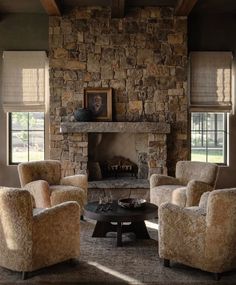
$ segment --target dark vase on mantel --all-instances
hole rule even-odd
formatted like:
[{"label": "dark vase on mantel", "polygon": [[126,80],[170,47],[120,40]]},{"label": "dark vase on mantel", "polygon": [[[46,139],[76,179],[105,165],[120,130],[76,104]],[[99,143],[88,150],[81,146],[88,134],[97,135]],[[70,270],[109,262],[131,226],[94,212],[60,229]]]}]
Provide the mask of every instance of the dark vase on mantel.
[{"label": "dark vase on mantel", "polygon": [[83,122],[87,122],[91,121],[92,117],[92,113],[89,109],[85,108],[80,108],[76,110],[75,109],[74,116],[76,120],[76,121]]}]

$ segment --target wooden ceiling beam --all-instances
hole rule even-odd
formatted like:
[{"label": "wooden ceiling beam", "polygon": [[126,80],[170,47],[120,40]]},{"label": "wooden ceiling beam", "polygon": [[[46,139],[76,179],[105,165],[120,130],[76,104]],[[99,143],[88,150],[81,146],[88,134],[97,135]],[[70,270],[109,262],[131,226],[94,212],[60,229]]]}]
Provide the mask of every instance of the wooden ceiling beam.
[{"label": "wooden ceiling beam", "polygon": [[125,0],[111,0],[111,17],[114,18],[123,18],[125,14]]},{"label": "wooden ceiling beam", "polygon": [[42,5],[49,16],[60,16],[62,15],[61,6],[60,0],[40,0]]},{"label": "wooden ceiling beam", "polygon": [[196,0],[178,0],[175,7],[175,15],[180,16],[188,16],[191,11],[196,3],[198,1]]}]

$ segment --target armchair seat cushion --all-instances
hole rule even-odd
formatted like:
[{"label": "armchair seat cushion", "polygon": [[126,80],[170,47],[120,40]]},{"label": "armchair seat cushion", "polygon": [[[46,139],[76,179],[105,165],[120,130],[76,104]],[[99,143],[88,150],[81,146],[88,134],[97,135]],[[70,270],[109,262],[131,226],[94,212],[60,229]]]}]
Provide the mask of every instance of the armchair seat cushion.
[{"label": "armchair seat cushion", "polygon": [[68,201],[74,201],[78,202],[82,209],[80,210],[82,210],[84,205],[85,195],[83,189],[80,188],[75,186],[61,185],[50,185],[49,190],[50,188],[51,193],[50,200],[51,200],[51,204],[52,206]]},{"label": "armchair seat cushion", "polygon": [[169,202],[176,204],[182,207],[184,207],[186,204],[186,186],[180,185],[161,185],[150,189],[152,190],[150,192],[150,194],[152,203],[156,204],[157,205],[161,205],[162,203]]}]

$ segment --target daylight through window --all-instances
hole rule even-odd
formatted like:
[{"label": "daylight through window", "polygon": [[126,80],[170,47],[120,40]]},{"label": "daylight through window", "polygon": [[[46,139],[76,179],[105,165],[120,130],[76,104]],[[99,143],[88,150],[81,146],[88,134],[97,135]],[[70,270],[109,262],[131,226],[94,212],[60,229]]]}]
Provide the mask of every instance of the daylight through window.
[{"label": "daylight through window", "polygon": [[214,163],[227,164],[227,113],[220,113],[192,112],[191,115],[191,160],[196,161],[210,162]]},{"label": "daylight through window", "polygon": [[44,112],[13,112],[9,114],[9,151],[9,164],[16,164],[20,162],[39,160],[44,160]]}]

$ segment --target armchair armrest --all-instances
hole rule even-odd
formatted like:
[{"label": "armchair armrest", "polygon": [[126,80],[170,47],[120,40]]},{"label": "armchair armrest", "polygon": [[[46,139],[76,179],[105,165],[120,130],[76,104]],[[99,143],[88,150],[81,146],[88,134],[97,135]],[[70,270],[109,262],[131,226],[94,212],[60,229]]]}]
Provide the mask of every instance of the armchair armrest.
[{"label": "armchair armrest", "polygon": [[33,197],[35,202],[35,207],[40,208],[46,208],[51,206],[50,201],[50,194],[49,185],[47,181],[43,180],[39,180],[35,181],[25,184],[24,189],[28,190]]},{"label": "armchair armrest", "polygon": [[[40,222],[40,220],[45,220],[45,223],[50,224],[48,223],[54,222],[53,219],[58,219],[58,216],[61,215],[65,218],[62,220],[67,220],[68,224],[72,218],[78,216],[80,219],[80,207],[78,203],[74,201],[67,201],[49,208],[47,208],[41,211],[37,212],[34,216],[34,220]],[[60,220],[57,221],[60,222]]]},{"label": "armchair armrest", "polygon": [[204,182],[195,180],[190,180],[187,185],[186,196],[187,194],[187,200],[186,205],[187,207],[200,205],[199,204],[199,203],[201,196],[204,192],[212,191],[214,188],[210,185]]},{"label": "armchair armrest", "polygon": [[[70,258],[79,256],[80,232],[80,207],[78,203],[74,201],[69,201],[57,205],[39,212],[33,216],[33,244],[37,245],[35,248],[35,256],[46,256],[50,264],[50,259],[58,259],[62,261]],[[58,248],[61,250],[58,253]]]},{"label": "armchair armrest", "polygon": [[77,186],[81,188],[87,193],[88,181],[87,175],[85,174],[78,174],[76,175],[63,177],[61,180],[61,184],[65,185],[76,186]]},{"label": "armchair armrest", "polygon": [[179,179],[169,176],[158,174],[152,174],[150,178],[150,188],[153,188],[160,185],[181,185]]},{"label": "armchair armrest", "polygon": [[163,203],[159,208],[159,254],[161,258],[171,259],[175,260],[176,256],[183,254],[187,251],[190,255],[196,251],[195,247],[193,245],[195,242],[201,244],[204,240],[205,236],[206,222],[206,217],[202,211],[197,211],[196,207],[188,208],[183,208],[177,205],[169,203]]},{"label": "armchair armrest", "polygon": [[209,194],[211,193],[209,190],[208,192],[204,192],[201,196],[199,204],[199,207],[204,209],[206,212],[208,200]]}]

